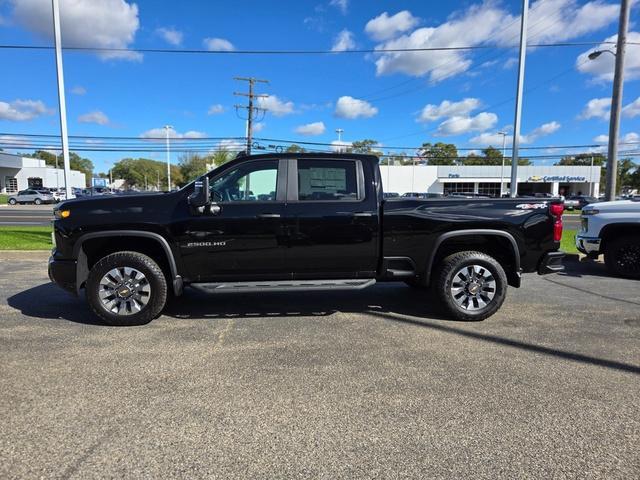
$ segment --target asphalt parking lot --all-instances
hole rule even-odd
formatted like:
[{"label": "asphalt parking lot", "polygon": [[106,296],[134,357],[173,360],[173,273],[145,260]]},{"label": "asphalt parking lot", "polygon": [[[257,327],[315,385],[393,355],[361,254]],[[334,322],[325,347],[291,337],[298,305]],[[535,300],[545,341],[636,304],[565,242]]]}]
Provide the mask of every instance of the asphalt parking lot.
[{"label": "asphalt parking lot", "polygon": [[602,264],[570,262],[566,273],[543,277],[527,275],[522,289],[511,289],[502,311],[485,322],[463,323],[444,320],[425,294],[399,284],[379,285],[359,293],[331,293],[205,296],[191,290],[161,317],[145,327],[113,328],[97,324],[82,300],[70,296],[48,282],[43,253],[0,253],[0,452],[1,478],[175,477],[248,478],[637,478],[640,471],[640,282],[606,277]]}]

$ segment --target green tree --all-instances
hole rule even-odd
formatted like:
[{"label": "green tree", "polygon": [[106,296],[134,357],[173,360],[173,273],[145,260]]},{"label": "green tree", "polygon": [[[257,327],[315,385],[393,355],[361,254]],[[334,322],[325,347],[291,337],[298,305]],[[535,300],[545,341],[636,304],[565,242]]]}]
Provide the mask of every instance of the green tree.
[{"label": "green tree", "polygon": [[367,154],[371,154],[381,156],[382,152],[374,149],[374,147],[378,146],[378,141],[371,139],[365,139],[361,140],[352,142],[351,146],[347,148],[347,151],[352,153]]},{"label": "green tree", "polygon": [[217,167],[222,165],[227,162],[233,159],[233,153],[225,149],[217,149],[211,156],[212,163]]},{"label": "green tree", "polygon": [[182,180],[187,183],[206,173],[208,169],[207,168],[208,160],[205,156],[194,153],[185,153],[179,157],[178,164],[182,177]]},{"label": "green tree", "polygon": [[[161,190],[166,189],[167,185],[166,168],[166,163],[149,159],[141,158],[136,159],[130,158],[125,158],[116,163],[112,169],[112,175],[114,179],[119,178],[124,179],[129,187],[135,187],[141,189],[148,187],[156,186],[159,179]],[[172,184],[180,186],[185,184],[180,168],[176,165],[171,165],[171,174]]]},{"label": "green tree", "polygon": [[433,144],[424,142],[419,152],[419,156],[425,159],[428,165],[454,165],[458,157],[458,152],[456,146],[453,144],[446,144],[442,142],[440,142]]},{"label": "green tree", "polygon": [[555,165],[574,166],[590,166],[593,159],[593,165],[597,165],[601,166],[606,163],[606,158],[603,154],[599,153],[582,153],[572,156],[565,156]]},{"label": "green tree", "polygon": [[307,151],[302,147],[296,144],[291,144],[286,148],[285,152],[290,153],[303,153]]}]

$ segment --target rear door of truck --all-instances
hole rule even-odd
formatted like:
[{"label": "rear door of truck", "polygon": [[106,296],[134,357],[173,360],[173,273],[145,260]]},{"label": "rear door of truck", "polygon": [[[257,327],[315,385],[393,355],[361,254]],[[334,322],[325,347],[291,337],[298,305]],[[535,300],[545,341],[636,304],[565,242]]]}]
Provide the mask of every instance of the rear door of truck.
[{"label": "rear door of truck", "polygon": [[289,160],[287,191],[287,204],[285,208],[285,221],[288,231],[289,244],[285,254],[287,263],[295,279],[364,278],[372,278],[376,276],[380,223],[371,162],[362,159],[319,156],[319,158],[302,158]]}]

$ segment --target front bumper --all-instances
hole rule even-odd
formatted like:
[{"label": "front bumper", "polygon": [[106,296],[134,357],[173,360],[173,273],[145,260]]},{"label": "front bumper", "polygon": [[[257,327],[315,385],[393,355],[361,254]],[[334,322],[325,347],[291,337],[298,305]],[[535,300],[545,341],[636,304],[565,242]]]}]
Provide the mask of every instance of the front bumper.
[{"label": "front bumper", "polygon": [[74,294],[77,294],[76,285],[76,278],[77,262],[74,260],[64,260],[56,259],[52,256],[50,256],[48,264],[48,273],[50,280],[62,288]]},{"label": "front bumper", "polygon": [[549,252],[545,254],[540,263],[538,269],[538,274],[542,275],[552,273],[556,273],[564,270],[564,266],[562,262],[565,256],[565,253],[561,251],[556,251],[554,252]]},{"label": "front bumper", "polygon": [[590,237],[582,235],[576,235],[575,243],[578,250],[582,253],[588,255],[599,255],[600,251],[601,239],[596,237]]}]

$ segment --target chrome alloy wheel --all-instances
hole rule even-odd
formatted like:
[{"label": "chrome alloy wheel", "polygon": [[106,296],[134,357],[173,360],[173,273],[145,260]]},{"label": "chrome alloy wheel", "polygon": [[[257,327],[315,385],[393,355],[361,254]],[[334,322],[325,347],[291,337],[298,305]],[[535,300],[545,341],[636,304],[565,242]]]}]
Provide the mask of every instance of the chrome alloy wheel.
[{"label": "chrome alloy wheel", "polygon": [[478,265],[469,265],[460,269],[454,276],[451,286],[451,294],[456,304],[461,308],[468,311],[477,311],[487,306],[492,300],[496,293],[496,282],[490,271],[485,267]]},{"label": "chrome alloy wheel", "polygon": [[100,281],[99,288],[99,297],[103,307],[112,314],[121,315],[131,315],[139,312],[146,306],[150,299],[151,288],[149,283],[144,274],[135,268],[127,267],[119,267],[111,270],[104,275]]}]

